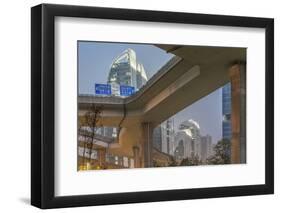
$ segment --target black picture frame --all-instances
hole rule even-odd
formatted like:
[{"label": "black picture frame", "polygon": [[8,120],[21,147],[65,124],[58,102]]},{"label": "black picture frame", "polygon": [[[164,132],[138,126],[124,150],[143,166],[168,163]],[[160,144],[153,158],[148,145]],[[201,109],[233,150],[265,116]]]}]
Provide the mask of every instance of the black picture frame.
[{"label": "black picture frame", "polygon": [[[45,209],[50,208],[85,206],[130,203],[164,201],[175,200],[237,196],[268,194],[274,193],[274,20],[269,18],[263,18],[217,15],[171,12],[139,10],[103,8],[99,7],[75,6],[46,4],[42,4],[31,8],[31,204],[37,207]],[[55,183],[54,179],[55,175],[54,167],[55,116],[55,89],[54,80],[55,76],[54,61],[54,21],[57,16],[70,17],[93,18],[155,22],[191,24],[261,28],[265,29],[266,35],[265,62],[266,103],[265,170],[265,184],[259,185],[231,186],[208,188],[170,190],[104,194],[63,196],[57,197],[54,195]]]}]

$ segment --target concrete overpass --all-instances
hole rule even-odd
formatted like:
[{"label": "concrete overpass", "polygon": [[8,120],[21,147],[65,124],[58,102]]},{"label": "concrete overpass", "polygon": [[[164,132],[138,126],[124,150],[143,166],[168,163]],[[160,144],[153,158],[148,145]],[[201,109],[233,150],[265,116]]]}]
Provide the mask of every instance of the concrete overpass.
[{"label": "concrete overpass", "polygon": [[242,48],[210,47],[186,46],[164,45],[156,45],[160,48],[175,55],[177,55],[166,64],[148,81],[146,85],[133,95],[127,98],[113,97],[83,96],[78,97],[79,110],[78,112],[81,124],[82,126],[84,113],[87,112],[92,104],[102,107],[101,118],[96,126],[107,126],[122,127],[119,137],[118,145],[111,149],[110,152],[127,156],[133,156],[135,159],[136,167],[150,167],[152,164],[152,134],[154,127],[166,120],[173,115],[192,104],[201,98],[209,94],[222,86],[231,80],[231,76],[230,71],[233,64],[239,62],[238,73],[240,77],[241,66],[245,67],[241,62],[246,62],[246,50]]}]

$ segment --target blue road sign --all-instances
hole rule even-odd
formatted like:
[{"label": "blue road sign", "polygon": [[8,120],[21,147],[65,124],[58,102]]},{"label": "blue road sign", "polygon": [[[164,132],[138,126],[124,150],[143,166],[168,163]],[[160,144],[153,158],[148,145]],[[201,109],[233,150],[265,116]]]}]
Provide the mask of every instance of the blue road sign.
[{"label": "blue road sign", "polygon": [[121,85],[120,86],[120,95],[123,96],[129,96],[133,94],[134,92],[135,94],[135,88],[131,86]]},{"label": "blue road sign", "polygon": [[95,84],[95,94],[98,95],[109,95],[113,94],[111,92],[111,85],[109,84]]}]

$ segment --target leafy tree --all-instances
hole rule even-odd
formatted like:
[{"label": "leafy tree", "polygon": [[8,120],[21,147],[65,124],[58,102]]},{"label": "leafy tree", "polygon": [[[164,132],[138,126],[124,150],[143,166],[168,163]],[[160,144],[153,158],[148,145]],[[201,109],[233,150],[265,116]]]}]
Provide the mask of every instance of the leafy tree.
[{"label": "leafy tree", "polygon": [[174,158],[174,156],[171,160],[170,162],[169,160],[169,165],[167,166],[173,167],[174,166],[178,166],[178,164]]},{"label": "leafy tree", "polygon": [[162,167],[161,163],[160,165],[158,161],[154,160],[153,161],[153,167]]},{"label": "leafy tree", "polygon": [[190,166],[199,165],[203,162],[200,161],[198,156],[194,156],[194,157],[187,158],[189,157],[187,157],[182,160],[180,164],[180,166]]},{"label": "leafy tree", "polygon": [[207,159],[207,163],[210,164],[230,164],[230,150],[231,146],[230,145],[230,141],[227,139],[222,139],[215,145],[214,150],[215,154],[209,158]]}]

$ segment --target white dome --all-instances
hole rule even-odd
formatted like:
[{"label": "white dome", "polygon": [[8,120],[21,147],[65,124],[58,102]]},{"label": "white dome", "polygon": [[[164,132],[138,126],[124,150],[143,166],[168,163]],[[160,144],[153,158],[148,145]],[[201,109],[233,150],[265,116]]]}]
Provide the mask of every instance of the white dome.
[{"label": "white dome", "polygon": [[191,119],[188,121],[191,123],[199,129],[200,129],[200,128],[199,124],[195,121]]},{"label": "white dome", "polygon": [[200,129],[200,127],[198,123],[192,119],[187,120],[189,121],[185,121],[180,124],[179,129],[181,130],[188,129],[192,127],[194,128],[194,127],[198,129],[199,131]]},{"label": "white dome", "polygon": [[190,129],[187,129],[179,131],[181,132],[192,138],[192,131],[191,133]]}]

